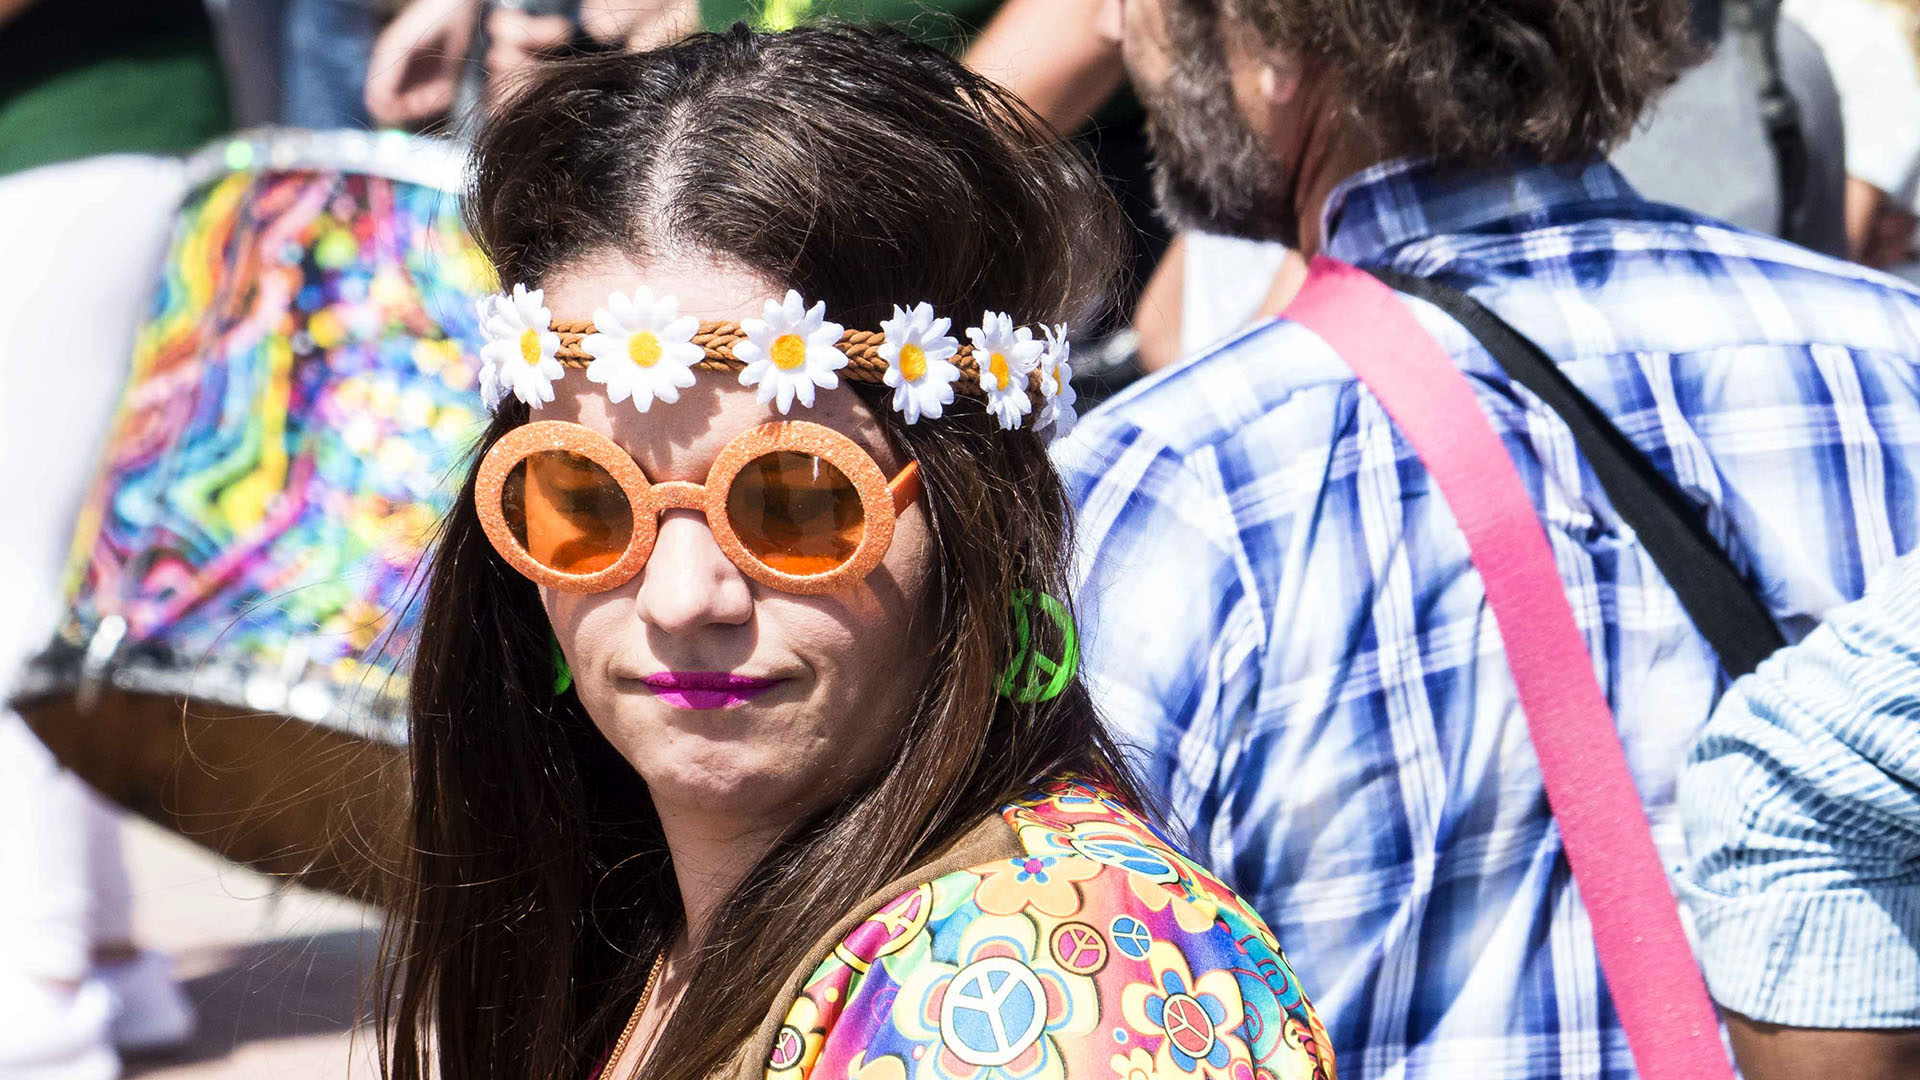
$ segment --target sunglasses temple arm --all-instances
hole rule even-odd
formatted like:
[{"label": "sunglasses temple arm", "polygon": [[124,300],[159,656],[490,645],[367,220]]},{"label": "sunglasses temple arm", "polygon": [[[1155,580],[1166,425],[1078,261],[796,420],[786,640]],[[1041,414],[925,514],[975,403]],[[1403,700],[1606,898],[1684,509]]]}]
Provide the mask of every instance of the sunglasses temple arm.
[{"label": "sunglasses temple arm", "polygon": [[922,490],[917,461],[909,462],[895,478],[888,485],[893,497],[894,506],[896,517],[900,515],[920,497]]}]

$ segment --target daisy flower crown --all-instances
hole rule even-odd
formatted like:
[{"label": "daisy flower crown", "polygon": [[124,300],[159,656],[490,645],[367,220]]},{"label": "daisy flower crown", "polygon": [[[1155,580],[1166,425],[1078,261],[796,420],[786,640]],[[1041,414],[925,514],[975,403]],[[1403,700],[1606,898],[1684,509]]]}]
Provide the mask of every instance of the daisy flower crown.
[{"label": "daisy flower crown", "polygon": [[487,408],[493,409],[510,394],[535,409],[554,399],[554,383],[573,367],[604,387],[613,403],[629,400],[644,414],[657,402],[674,403],[700,370],[732,374],[785,416],[794,404],[812,408],[817,389],[835,389],[841,378],[892,388],[891,406],[909,424],[940,418],[958,394],[979,399],[1005,430],[1028,426],[1052,438],[1066,433],[1076,420],[1066,325],[1042,326],[1040,336],[1003,313],[989,311],[964,331],[965,343],[949,333],[952,319],[936,316],[930,303],[895,308],[878,332],[849,329],[827,320],[824,301],[808,305],[796,290],[764,303],[762,317],[712,323],[681,315],[678,298],[642,287],[610,295],[589,322],[554,320],[541,291],[516,284],[510,293],[485,296],[477,305],[483,338],[480,386]]}]

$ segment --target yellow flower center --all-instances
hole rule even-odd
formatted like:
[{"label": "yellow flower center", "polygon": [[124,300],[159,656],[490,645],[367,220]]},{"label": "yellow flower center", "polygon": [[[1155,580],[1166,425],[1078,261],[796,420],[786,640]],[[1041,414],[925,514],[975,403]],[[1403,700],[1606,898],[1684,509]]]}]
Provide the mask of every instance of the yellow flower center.
[{"label": "yellow flower center", "polygon": [[900,351],[899,358],[901,372],[907,381],[916,382],[926,375],[928,364],[925,354],[919,346],[907,343]]},{"label": "yellow flower center", "polygon": [[629,336],[628,353],[633,363],[642,368],[651,368],[659,361],[663,353],[662,346],[655,334],[643,331]]},{"label": "yellow flower center", "polygon": [[990,356],[988,369],[990,374],[996,381],[997,389],[1004,391],[1010,386],[1010,373],[1005,356],[999,352],[992,352]]},{"label": "yellow flower center", "polygon": [[797,334],[782,334],[773,340],[773,348],[767,350],[768,355],[773,356],[773,366],[783,371],[790,371],[807,362],[807,343]]},{"label": "yellow flower center", "polygon": [[530,366],[538,365],[542,359],[539,333],[531,328],[524,331],[520,340],[520,349],[523,360]]}]

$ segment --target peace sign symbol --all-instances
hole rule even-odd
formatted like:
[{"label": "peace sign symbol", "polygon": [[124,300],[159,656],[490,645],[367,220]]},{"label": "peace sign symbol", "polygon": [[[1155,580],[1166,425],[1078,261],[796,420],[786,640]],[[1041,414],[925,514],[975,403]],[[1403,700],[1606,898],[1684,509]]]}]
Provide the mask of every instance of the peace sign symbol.
[{"label": "peace sign symbol", "polygon": [[778,1031],[772,1054],[769,1061],[770,1068],[777,1070],[788,1069],[799,1063],[804,1047],[804,1038],[797,1028],[790,1025],[783,1025]]},{"label": "peace sign symbol", "polygon": [[914,890],[890,902],[871,915],[835,948],[835,955],[859,972],[867,972],[874,961],[904,948],[927,924],[932,909],[932,889],[930,884],[923,883]]},{"label": "peace sign symbol", "polygon": [[1152,849],[1123,837],[1088,837],[1075,835],[1067,841],[1071,848],[1088,859],[1135,873],[1157,882],[1173,882],[1179,879],[1179,872]]},{"label": "peace sign symbol", "polygon": [[1206,1057],[1213,1047],[1215,1036],[1212,1020],[1198,1000],[1183,993],[1169,996],[1164,1007],[1163,1027],[1172,1044],[1190,1058],[1199,1059]]},{"label": "peace sign symbol", "polygon": [[[1078,653],[1077,636],[1071,614],[1060,601],[1046,593],[1023,589],[1012,592],[1011,602],[1016,640],[1015,656],[1002,674],[998,684],[1000,693],[1022,703],[1049,700],[1064,691],[1077,669]],[[1064,643],[1063,655],[1056,660],[1031,649],[1031,630],[1028,611],[1036,605],[1056,626]]]},{"label": "peace sign symbol", "polygon": [[1075,974],[1088,975],[1096,973],[1104,967],[1107,959],[1107,945],[1097,930],[1083,923],[1069,922],[1058,926],[1050,938],[1051,950],[1056,961],[1065,969]]},{"label": "peace sign symbol", "polygon": [[1144,959],[1150,950],[1153,940],[1150,931],[1141,921],[1133,917],[1123,915],[1114,919],[1110,927],[1115,946],[1121,953],[1135,960]]},{"label": "peace sign symbol", "polygon": [[1037,976],[1021,962],[1001,955],[979,960],[960,970],[948,984],[942,1001],[940,1024],[942,1042],[951,1053],[970,1065],[993,1067],[1009,1064],[1038,1039],[1044,1028],[1046,1016],[1046,993]]}]

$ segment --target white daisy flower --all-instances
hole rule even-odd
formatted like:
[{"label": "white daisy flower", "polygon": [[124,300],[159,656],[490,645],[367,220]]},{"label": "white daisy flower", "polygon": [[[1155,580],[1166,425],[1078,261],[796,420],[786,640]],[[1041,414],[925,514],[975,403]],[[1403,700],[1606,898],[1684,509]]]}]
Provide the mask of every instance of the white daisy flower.
[{"label": "white daisy flower", "polygon": [[554,399],[553,382],[564,375],[564,369],[555,356],[560,346],[560,336],[551,330],[551,312],[543,305],[543,290],[527,290],[524,285],[514,284],[512,296],[496,295],[483,298],[479,305],[480,327],[487,341],[482,350],[482,360],[491,370],[482,370],[480,382],[483,396],[495,395],[491,408],[509,392],[535,409]]},{"label": "white daisy flower", "polygon": [[1054,326],[1042,326],[1046,350],[1039,361],[1038,375],[1043,402],[1034,423],[1036,432],[1047,432],[1052,440],[1066,436],[1078,421],[1074,406],[1078,396],[1071,384],[1070,344],[1065,323]]},{"label": "white daisy flower", "polygon": [[500,403],[508,394],[508,389],[501,381],[493,363],[483,357],[479,366],[478,386],[485,408],[490,412],[496,411]]},{"label": "white daisy flower", "polygon": [[644,284],[629,294],[616,292],[609,297],[606,307],[594,310],[595,333],[583,338],[582,347],[593,359],[585,371],[589,380],[606,386],[609,399],[616,404],[631,396],[639,412],[646,413],[656,399],[670,404],[677,401],[680,388],[692,387],[697,379],[692,366],[704,359],[705,350],[691,341],[700,328],[697,318],[679,315],[678,298],[669,295],[656,297]]},{"label": "white daisy flower", "polygon": [[848,363],[848,358],[836,346],[845,329],[839,324],[825,321],[823,301],[808,308],[797,290],[790,290],[783,301],[766,300],[762,319],[742,319],[740,325],[746,339],[733,345],[733,355],[746,363],[738,379],[743,386],[758,386],[757,399],[762,404],[773,401],[782,415],[786,414],[796,398],[803,407],[813,407],[816,386],[830,390],[838,385],[837,371]]},{"label": "white daisy flower", "polygon": [[496,410],[499,404],[508,395],[509,390],[496,367],[490,347],[497,338],[506,339],[512,337],[511,301],[501,293],[481,296],[476,304],[477,318],[483,341],[478,372],[478,385],[485,407],[490,411]]},{"label": "white daisy flower", "polygon": [[889,364],[882,381],[895,389],[892,405],[911,425],[924,416],[937,420],[954,398],[953,382],[959,378],[960,370],[950,359],[958,353],[959,342],[948,334],[951,319],[935,317],[931,305],[922,301],[909,311],[894,305],[892,318],[880,323],[885,340],[876,351]]},{"label": "white daisy flower", "polygon": [[1034,371],[1046,343],[1035,340],[1027,326],[1015,328],[1008,314],[989,311],[983,314],[981,326],[967,328],[966,333],[973,346],[973,357],[979,369],[981,384],[988,397],[988,409],[1006,430],[1017,428],[1023,417],[1033,410],[1027,394],[1029,377]]}]

